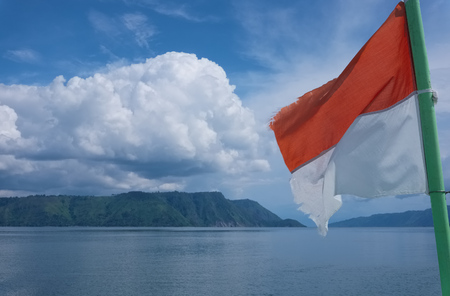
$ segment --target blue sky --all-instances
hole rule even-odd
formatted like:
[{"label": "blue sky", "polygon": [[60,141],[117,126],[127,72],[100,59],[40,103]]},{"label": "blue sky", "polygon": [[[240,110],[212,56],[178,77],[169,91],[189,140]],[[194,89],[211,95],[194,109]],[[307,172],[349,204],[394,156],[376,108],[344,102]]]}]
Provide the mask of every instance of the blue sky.
[{"label": "blue sky", "polygon": [[[393,10],[398,1],[283,1],[249,0],[223,1],[95,0],[83,1],[10,1],[0,0],[0,192],[2,196],[18,196],[32,194],[109,194],[134,190],[222,191],[229,199],[249,198],[257,201],[283,218],[294,218],[311,225],[306,216],[296,210],[289,187],[289,175],[267,123],[274,113],[304,93],[336,77]],[[439,93],[437,115],[446,189],[450,186],[450,3],[443,1],[422,2],[422,11],[433,86]],[[423,195],[405,198],[391,197],[369,200],[345,197],[343,206],[331,221],[364,215],[430,208],[429,199]]]}]

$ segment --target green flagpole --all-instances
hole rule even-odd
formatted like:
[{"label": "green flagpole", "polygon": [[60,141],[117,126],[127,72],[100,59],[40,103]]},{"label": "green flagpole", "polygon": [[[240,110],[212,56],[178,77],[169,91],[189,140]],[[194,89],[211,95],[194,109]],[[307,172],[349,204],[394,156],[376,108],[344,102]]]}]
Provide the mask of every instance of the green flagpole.
[{"label": "green flagpole", "polygon": [[[427,173],[429,193],[431,201],[433,219],[440,275],[442,295],[446,296],[450,296],[450,234],[445,192],[437,133],[436,119],[433,100],[431,92],[426,92],[419,95],[419,104],[423,142]],[[412,52],[417,86],[418,91],[423,90],[431,89],[428,61],[427,58],[419,0],[405,0],[406,12]]]}]

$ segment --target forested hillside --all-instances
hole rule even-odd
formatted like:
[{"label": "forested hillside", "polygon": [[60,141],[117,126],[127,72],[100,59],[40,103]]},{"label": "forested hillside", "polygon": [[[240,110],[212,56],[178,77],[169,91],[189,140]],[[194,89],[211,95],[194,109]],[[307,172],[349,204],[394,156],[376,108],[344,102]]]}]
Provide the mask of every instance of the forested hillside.
[{"label": "forested hillside", "polygon": [[54,196],[39,195],[23,197],[0,198],[0,226],[158,226],[182,226],[205,227],[217,226],[268,227],[303,227],[298,221],[289,219],[283,220],[253,200],[228,200],[219,192],[184,193],[180,192],[157,192],[153,193],[139,192],[130,192],[111,196],[68,196],[64,195]]}]

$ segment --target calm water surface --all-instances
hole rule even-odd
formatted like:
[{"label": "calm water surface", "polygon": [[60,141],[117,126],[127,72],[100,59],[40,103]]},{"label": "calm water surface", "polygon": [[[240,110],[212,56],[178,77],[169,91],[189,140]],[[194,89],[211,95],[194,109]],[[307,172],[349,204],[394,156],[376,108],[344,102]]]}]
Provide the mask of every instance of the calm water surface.
[{"label": "calm water surface", "polygon": [[440,286],[433,228],[332,228],[325,239],[318,235],[315,229],[231,228],[28,228],[0,227],[0,295],[22,296],[37,295],[84,295],[268,295],[440,295]]}]

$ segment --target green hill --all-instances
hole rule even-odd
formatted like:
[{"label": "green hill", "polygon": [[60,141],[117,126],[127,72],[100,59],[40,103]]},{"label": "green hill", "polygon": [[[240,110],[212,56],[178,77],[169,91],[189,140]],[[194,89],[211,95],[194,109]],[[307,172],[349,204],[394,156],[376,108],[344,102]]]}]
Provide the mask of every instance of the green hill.
[{"label": "green hill", "polygon": [[[418,211],[409,211],[401,213],[383,214],[378,214],[367,217],[360,217],[333,223],[328,224],[331,227],[433,227],[432,213],[430,208],[426,210]],[[450,207],[448,207],[449,212],[450,211]]]},{"label": "green hill", "polygon": [[254,201],[248,200],[228,200],[219,192],[201,192],[197,193],[167,192],[162,193],[131,192],[110,196],[51,196],[39,195],[23,197],[0,198],[0,226],[152,226],[156,227],[165,226],[220,227],[224,226],[233,227],[305,227],[297,221],[289,219],[283,220]]}]

